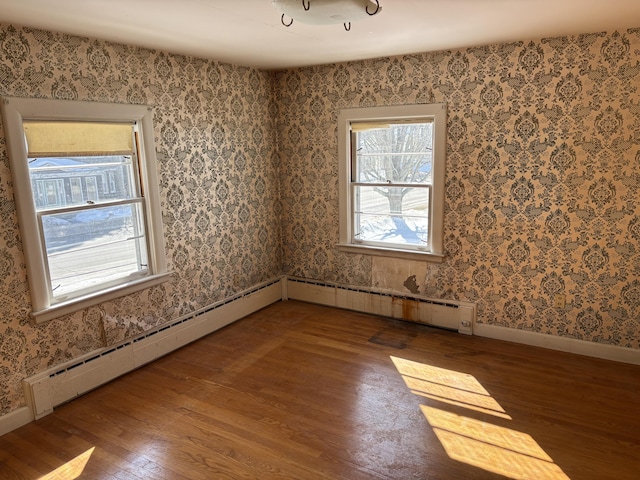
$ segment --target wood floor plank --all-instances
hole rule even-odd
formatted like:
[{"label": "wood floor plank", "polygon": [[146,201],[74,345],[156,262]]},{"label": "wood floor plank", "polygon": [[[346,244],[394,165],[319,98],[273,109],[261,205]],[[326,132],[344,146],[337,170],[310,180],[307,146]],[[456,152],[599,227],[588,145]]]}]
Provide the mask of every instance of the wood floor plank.
[{"label": "wood floor plank", "polygon": [[[61,460],[39,445],[36,447],[31,443],[13,432],[9,432],[6,436],[5,448],[3,453],[18,458],[24,464],[35,471],[49,471],[54,469],[60,465]],[[0,458],[0,463],[6,463],[1,455]]]},{"label": "wood floor plank", "polygon": [[0,437],[0,478],[34,479],[63,478],[74,462],[88,458],[80,479],[230,479],[363,480],[468,479],[637,480],[640,469],[640,367],[449,332],[386,318],[290,301],[277,303],[60,407],[46,417]]}]

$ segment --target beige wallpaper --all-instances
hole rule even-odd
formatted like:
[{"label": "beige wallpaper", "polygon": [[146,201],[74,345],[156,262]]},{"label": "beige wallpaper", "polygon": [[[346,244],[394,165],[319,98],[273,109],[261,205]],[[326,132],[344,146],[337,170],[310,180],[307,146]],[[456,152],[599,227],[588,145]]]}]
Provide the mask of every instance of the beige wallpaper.
[{"label": "beige wallpaper", "polygon": [[278,162],[275,137],[273,74],[160,52],[0,24],[0,95],[148,104],[155,107],[155,132],[166,249],[170,269],[174,271],[172,282],[34,327],[29,321],[30,302],[4,137],[0,128],[0,416],[23,405],[21,379],[92,350],[118,342],[281,274],[281,255]]},{"label": "beige wallpaper", "polygon": [[[377,258],[338,252],[338,196],[336,119],[341,107],[447,102],[448,110],[445,235],[446,260],[441,264],[428,264],[426,270],[410,264],[403,270],[423,272],[417,280],[421,293],[433,297],[477,302],[478,322],[640,349],[640,30],[547,39],[292,70],[278,74],[279,126],[285,182],[283,186],[285,272],[296,277],[375,287],[381,275]],[[553,300],[557,294],[566,296],[566,308],[554,308]],[[384,286],[408,294],[402,280]]]},{"label": "beige wallpaper", "polygon": [[[480,322],[640,349],[640,31],[614,32],[381,59],[271,73],[143,49],[0,24],[0,95],[154,104],[165,241],[170,268],[175,272],[172,282],[38,326],[28,323],[30,302],[3,133],[0,129],[0,416],[23,405],[21,379],[92,350],[115,343],[281,274],[372,287],[386,262],[338,251],[336,125],[338,109],[345,107],[434,102],[448,103],[448,134],[445,235],[446,257],[444,264],[410,265],[422,294],[478,302]],[[553,297],[565,293],[568,305],[562,310],[552,308]],[[389,287],[407,293],[401,283]]]}]

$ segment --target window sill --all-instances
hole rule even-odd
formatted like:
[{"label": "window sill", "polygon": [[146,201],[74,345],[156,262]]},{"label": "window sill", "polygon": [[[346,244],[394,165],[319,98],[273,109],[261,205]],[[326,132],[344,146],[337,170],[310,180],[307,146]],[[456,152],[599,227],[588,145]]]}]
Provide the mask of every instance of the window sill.
[{"label": "window sill", "polygon": [[427,252],[414,251],[380,247],[375,247],[362,245],[346,244],[338,244],[337,247],[340,251],[351,253],[380,256],[412,260],[426,261],[436,263],[442,263],[444,259],[444,255]]},{"label": "window sill", "polygon": [[168,272],[147,277],[121,285],[110,288],[94,293],[55,304],[41,310],[32,312],[31,315],[36,324],[41,324],[56,318],[108,301],[145,289],[158,285],[169,280],[172,274]]}]

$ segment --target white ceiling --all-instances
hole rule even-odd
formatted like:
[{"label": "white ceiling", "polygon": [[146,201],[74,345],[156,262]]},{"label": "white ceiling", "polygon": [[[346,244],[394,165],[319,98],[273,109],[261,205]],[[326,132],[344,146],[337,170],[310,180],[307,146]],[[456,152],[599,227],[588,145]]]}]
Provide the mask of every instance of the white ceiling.
[{"label": "white ceiling", "polygon": [[378,0],[383,10],[377,15],[354,23],[348,33],[341,24],[318,26],[295,22],[289,29],[281,24],[281,14],[268,0],[0,0],[0,22],[46,29],[119,42],[242,65],[268,69],[278,69],[403,54],[449,49],[517,40],[538,39],[544,37],[640,27],[640,0]]}]

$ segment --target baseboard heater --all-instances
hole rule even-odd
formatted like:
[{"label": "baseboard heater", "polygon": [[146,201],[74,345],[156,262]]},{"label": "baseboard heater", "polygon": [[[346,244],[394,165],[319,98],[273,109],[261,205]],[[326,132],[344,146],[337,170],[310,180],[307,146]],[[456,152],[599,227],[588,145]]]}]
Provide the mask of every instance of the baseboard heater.
[{"label": "baseboard heater", "polygon": [[475,319],[475,304],[466,302],[428,298],[418,295],[407,295],[377,290],[372,288],[352,287],[336,284],[289,277],[286,286],[286,297],[292,299],[379,315],[457,331],[472,336]]},{"label": "baseboard heater", "polygon": [[352,287],[309,280],[285,277],[264,283],[195,312],[120,344],[93,352],[23,380],[26,401],[36,420],[52,412],[54,408],[160,357],[169,353],[233,322],[280,300],[292,299],[390,317],[455,330],[461,333],[472,334],[475,317],[475,304],[378,291],[368,288]]},{"label": "baseboard heater", "polygon": [[158,358],[248,315],[282,299],[282,279],[277,279],[257,286],[251,289],[233,296],[116,346],[93,352],[68,363],[25,379],[23,385],[28,406],[32,409],[35,420],[52,412],[53,408]]}]

